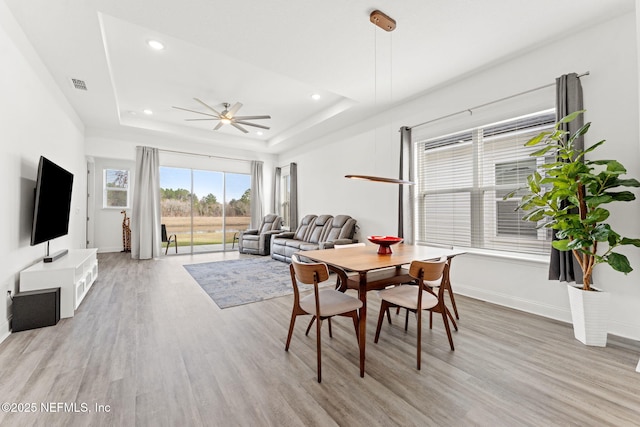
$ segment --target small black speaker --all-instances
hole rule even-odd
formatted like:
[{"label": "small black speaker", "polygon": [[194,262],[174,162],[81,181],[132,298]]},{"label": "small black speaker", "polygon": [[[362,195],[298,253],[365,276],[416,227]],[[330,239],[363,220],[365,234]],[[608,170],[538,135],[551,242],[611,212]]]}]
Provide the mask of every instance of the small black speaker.
[{"label": "small black speaker", "polygon": [[60,319],[60,288],[55,288],[38,290],[16,293],[13,298],[12,307],[12,331],[16,332],[43,327],[56,325]]}]

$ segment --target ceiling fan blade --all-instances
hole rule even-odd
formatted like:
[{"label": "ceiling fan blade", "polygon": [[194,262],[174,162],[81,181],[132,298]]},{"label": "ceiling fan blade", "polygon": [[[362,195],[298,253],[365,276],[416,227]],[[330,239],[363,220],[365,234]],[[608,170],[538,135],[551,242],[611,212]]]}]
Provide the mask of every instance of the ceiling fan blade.
[{"label": "ceiling fan blade", "polygon": [[215,126],[213,130],[217,130],[221,128],[222,127],[224,123],[222,122],[219,123]]},{"label": "ceiling fan blade", "polygon": [[251,123],[243,121],[235,120],[235,123],[244,125],[248,126],[259,127],[257,128],[267,129],[267,130],[271,128],[263,125],[262,125]]},{"label": "ceiling fan blade", "polygon": [[272,117],[268,115],[260,115],[258,116],[235,116],[234,118],[237,120],[248,120],[265,119],[269,119]]},{"label": "ceiling fan blade", "polygon": [[229,123],[234,127],[243,132],[244,133],[248,133],[248,131],[234,122]]},{"label": "ceiling fan blade", "polygon": [[214,114],[205,113],[198,111],[184,108],[180,107],[172,106],[172,108],[191,112],[199,114],[206,115],[211,117],[220,118],[217,116],[212,115]]},{"label": "ceiling fan blade", "polygon": [[202,121],[215,120],[219,120],[221,119],[217,117],[213,117],[211,118],[193,119],[185,119],[185,121]]},{"label": "ceiling fan blade", "polygon": [[222,115],[218,111],[213,108],[199,99],[197,98],[192,98],[196,101],[207,108],[212,111],[217,115]]},{"label": "ceiling fan blade", "polygon": [[236,102],[226,114],[228,118],[232,118],[239,109],[241,108],[243,104],[239,102]]}]

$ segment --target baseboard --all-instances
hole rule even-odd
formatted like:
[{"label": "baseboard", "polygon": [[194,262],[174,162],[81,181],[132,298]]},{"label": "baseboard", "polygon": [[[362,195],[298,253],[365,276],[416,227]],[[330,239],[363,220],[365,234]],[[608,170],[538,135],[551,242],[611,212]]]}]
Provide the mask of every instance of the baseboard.
[{"label": "baseboard", "polygon": [[522,298],[516,297],[512,295],[499,293],[498,292],[481,289],[474,287],[469,287],[459,283],[455,283],[454,292],[465,296],[503,306],[538,315],[567,323],[571,323],[571,315],[569,307],[564,308],[541,303]]},{"label": "baseboard", "polygon": [[10,334],[11,332],[9,326],[9,319],[1,324],[0,325],[0,343],[4,341]]},{"label": "baseboard", "polygon": [[[454,293],[495,304],[544,317],[571,324],[572,322],[571,313],[569,307],[561,307],[544,304],[539,302],[517,297],[511,295],[464,285],[465,284],[455,283],[454,288]],[[640,340],[638,333],[637,326],[634,324],[610,320],[609,323],[609,334],[634,340]]]},{"label": "baseboard", "polygon": [[105,253],[122,252],[122,247],[120,246],[118,247],[106,247],[98,248],[97,252],[100,253]]}]

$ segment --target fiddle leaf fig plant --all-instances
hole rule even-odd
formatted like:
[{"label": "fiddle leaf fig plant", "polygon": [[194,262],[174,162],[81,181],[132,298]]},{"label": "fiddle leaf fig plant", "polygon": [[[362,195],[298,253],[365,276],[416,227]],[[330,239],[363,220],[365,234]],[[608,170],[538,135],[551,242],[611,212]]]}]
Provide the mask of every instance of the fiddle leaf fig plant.
[{"label": "fiddle leaf fig plant", "polygon": [[[527,212],[523,219],[539,223],[539,228],[544,227],[556,230],[557,239],[552,242],[553,247],[561,251],[571,251],[581,268],[583,275],[583,290],[591,290],[593,268],[598,264],[607,263],[615,270],[626,274],[633,271],[627,256],[614,251],[618,246],[629,245],[640,247],[640,239],[623,237],[606,222],[611,213],[604,207],[611,202],[628,202],[636,199],[633,192],[621,189],[627,187],[640,187],[640,182],[632,178],[623,179],[627,171],[621,163],[615,160],[587,160],[585,155],[594,151],[606,141],[600,141],[585,149],[576,148],[576,140],[588,131],[591,123],[586,123],[573,134],[561,129],[562,125],[576,119],[585,110],[581,110],[566,116],[557,123],[552,131],[544,131],[528,141],[525,145],[542,147],[529,155],[533,157],[543,157],[548,160],[550,155],[555,155],[555,161],[542,163],[540,172],[536,171],[527,178],[527,192],[518,207]],[[504,197],[512,197],[518,190]]]}]

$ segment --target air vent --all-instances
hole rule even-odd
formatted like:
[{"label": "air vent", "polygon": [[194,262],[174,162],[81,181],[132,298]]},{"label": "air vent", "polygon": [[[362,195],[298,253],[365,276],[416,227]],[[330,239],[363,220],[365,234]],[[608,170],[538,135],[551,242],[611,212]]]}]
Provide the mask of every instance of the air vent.
[{"label": "air vent", "polygon": [[85,81],[79,79],[71,78],[71,81],[73,85],[76,89],[81,90],[87,91],[87,87]]}]

